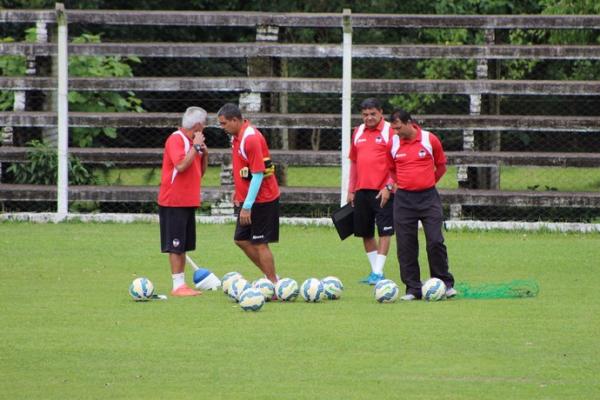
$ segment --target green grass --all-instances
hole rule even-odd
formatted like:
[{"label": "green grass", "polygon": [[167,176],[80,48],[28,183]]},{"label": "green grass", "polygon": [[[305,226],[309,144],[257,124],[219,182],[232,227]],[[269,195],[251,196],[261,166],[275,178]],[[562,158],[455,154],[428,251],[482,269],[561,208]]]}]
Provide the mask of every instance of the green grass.
[{"label": "green grass", "polygon": [[[541,167],[501,167],[501,189],[509,191],[525,191],[537,186],[536,190],[543,191],[553,188],[560,191],[600,191],[600,168],[563,168]],[[341,169],[336,167],[288,167],[288,186],[338,187],[341,175]],[[107,175],[97,173],[101,184],[146,185],[158,185],[160,181],[160,169],[155,169],[151,179],[147,179],[150,170],[141,168],[133,168],[129,169],[111,169]],[[456,179],[456,167],[451,166],[438,185],[441,189],[454,189],[458,187]],[[203,179],[203,186],[220,186],[220,167],[209,167]]]},{"label": "green grass", "polygon": [[[127,294],[128,285],[136,275],[148,276],[161,294],[171,289],[167,258],[158,251],[158,226],[154,224],[54,224],[0,223],[0,394],[6,399],[128,399],[139,398],[166,399],[401,399],[591,399],[600,393],[598,331],[600,327],[597,262],[600,257],[599,235],[534,233],[448,232],[446,236],[452,271],[458,281],[476,283],[532,278],[538,280],[541,290],[537,298],[497,300],[454,300],[428,304],[423,302],[379,304],[374,301],[371,288],[356,283],[367,271],[359,240],[351,239],[340,242],[332,228],[282,226],[281,243],[272,245],[279,274],[301,281],[311,276],[338,275],[346,285],[342,300],[318,304],[269,302],[259,313],[244,313],[220,292],[210,292],[198,297],[135,304]],[[252,280],[260,275],[232,242],[233,226],[198,225],[198,248],[191,257],[220,275],[236,269]],[[400,282],[392,245],[386,268],[387,276]]]}]

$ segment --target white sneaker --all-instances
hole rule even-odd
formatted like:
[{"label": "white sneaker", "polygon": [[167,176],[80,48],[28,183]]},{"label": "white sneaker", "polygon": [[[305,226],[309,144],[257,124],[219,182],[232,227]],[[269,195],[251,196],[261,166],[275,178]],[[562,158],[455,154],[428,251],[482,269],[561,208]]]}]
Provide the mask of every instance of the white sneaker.
[{"label": "white sneaker", "polygon": [[446,290],[445,294],[446,298],[450,298],[454,297],[458,294],[457,290],[453,288],[450,288]]},{"label": "white sneaker", "polygon": [[410,294],[403,295],[405,296],[400,297],[400,300],[405,301],[412,301],[417,299],[418,298],[414,295],[409,293]]}]

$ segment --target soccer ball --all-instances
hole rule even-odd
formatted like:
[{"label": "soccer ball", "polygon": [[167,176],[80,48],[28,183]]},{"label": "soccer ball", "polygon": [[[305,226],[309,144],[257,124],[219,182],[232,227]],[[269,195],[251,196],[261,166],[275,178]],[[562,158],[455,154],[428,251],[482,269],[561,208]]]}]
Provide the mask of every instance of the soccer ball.
[{"label": "soccer ball", "polygon": [[429,301],[435,301],[442,300],[445,296],[446,290],[446,286],[443,281],[437,278],[431,278],[424,283],[421,288],[422,292],[422,299]]},{"label": "soccer ball", "polygon": [[294,301],[297,297],[299,293],[298,285],[296,281],[290,278],[284,278],[279,280],[275,286],[275,293],[278,298],[283,301]]},{"label": "soccer ball", "polygon": [[319,302],[324,295],[324,290],[323,285],[321,281],[315,278],[309,278],[302,283],[301,287],[300,292],[305,301],[310,302]]},{"label": "soccer ball", "polygon": [[333,299],[331,300],[339,299],[344,288],[341,280],[333,276],[329,276],[322,279],[321,281],[323,285],[324,289],[324,293],[327,299]]},{"label": "soccer ball", "polygon": [[235,301],[239,301],[241,294],[247,289],[251,288],[251,286],[249,282],[243,278],[238,278],[232,282],[228,292],[228,294],[231,300]]},{"label": "soccer ball", "polygon": [[252,287],[260,291],[263,295],[265,299],[265,301],[270,301],[275,292],[275,288],[273,284],[269,279],[265,278],[260,278],[253,282]]},{"label": "soccer ball", "polygon": [[399,289],[396,283],[389,279],[385,279],[378,282],[375,286],[375,290],[374,292],[376,301],[380,303],[390,303],[395,301],[398,297],[399,293]]},{"label": "soccer ball", "polygon": [[154,287],[151,281],[144,277],[141,277],[134,279],[129,288],[129,293],[135,301],[144,301],[149,300],[152,296],[154,292]]},{"label": "soccer ball", "polygon": [[238,272],[229,272],[224,275],[221,281],[222,281],[222,287],[224,294],[228,294],[230,287],[234,280],[238,279],[239,278],[243,278],[243,276]]},{"label": "soccer ball", "polygon": [[256,311],[260,310],[263,306],[265,302],[264,296],[260,290],[255,288],[249,288],[244,291],[241,295],[239,301],[240,306],[242,310],[247,311]]}]

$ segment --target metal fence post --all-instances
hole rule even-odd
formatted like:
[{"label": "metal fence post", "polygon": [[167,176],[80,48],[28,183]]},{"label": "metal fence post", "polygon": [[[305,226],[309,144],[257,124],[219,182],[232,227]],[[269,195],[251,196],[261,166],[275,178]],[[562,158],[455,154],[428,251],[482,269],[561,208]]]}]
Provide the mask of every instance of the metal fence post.
[{"label": "metal fence post", "polygon": [[60,3],[56,3],[56,13],[58,29],[58,77],[57,100],[58,140],[58,168],[57,191],[57,219],[61,220],[67,217],[68,211],[68,53],[67,42],[68,38],[67,21],[64,4]]},{"label": "metal fence post", "polygon": [[342,120],[341,151],[341,161],[342,167],[341,182],[340,205],[345,205],[348,188],[349,173],[350,165],[348,157],[351,137],[351,121],[352,67],[352,32],[351,9],[343,9],[343,65],[342,88]]}]

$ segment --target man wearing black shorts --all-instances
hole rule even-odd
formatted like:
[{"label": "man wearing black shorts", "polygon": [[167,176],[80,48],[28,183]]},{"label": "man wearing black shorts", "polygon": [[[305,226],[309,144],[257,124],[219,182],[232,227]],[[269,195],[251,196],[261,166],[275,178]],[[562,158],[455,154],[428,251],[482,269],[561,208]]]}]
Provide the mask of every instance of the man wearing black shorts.
[{"label": "man wearing black shorts", "polygon": [[208,150],[204,142],[203,130],[206,123],[207,112],[200,107],[189,107],[184,114],[182,120],[182,126],[168,137],[166,141],[163,157],[161,180],[158,198],[161,245],[161,252],[169,254],[173,285],[172,296],[194,296],[201,293],[192,289],[185,284],[185,274],[186,252],[194,250],[196,246],[195,211],[200,205],[200,193],[201,179],[207,167],[208,161]]},{"label": "man wearing black shorts", "polygon": [[244,252],[251,261],[263,272],[266,277],[274,283],[278,280],[275,268],[274,259],[268,243],[278,242],[279,236],[279,190],[266,141],[262,133],[243,118],[240,110],[235,104],[227,103],[217,113],[220,126],[232,137],[232,153],[233,175],[235,188],[234,199],[234,204],[239,211],[234,237],[234,241]]},{"label": "man wearing black shorts", "polygon": [[[393,188],[393,180],[391,174],[392,167],[389,156],[392,134],[389,123],[383,117],[381,103],[376,98],[368,98],[361,103],[361,114],[364,122],[354,130],[349,156],[350,162],[350,173],[347,200],[354,208],[354,235],[362,238],[365,251],[371,267],[371,273],[360,282],[373,285],[384,278],[384,267],[390,244],[390,237],[394,234],[393,223],[393,199],[391,195]],[[376,224],[380,243],[375,239],[374,228]]]}]

